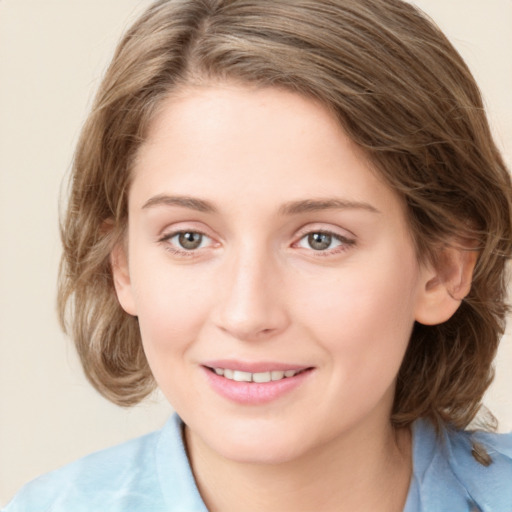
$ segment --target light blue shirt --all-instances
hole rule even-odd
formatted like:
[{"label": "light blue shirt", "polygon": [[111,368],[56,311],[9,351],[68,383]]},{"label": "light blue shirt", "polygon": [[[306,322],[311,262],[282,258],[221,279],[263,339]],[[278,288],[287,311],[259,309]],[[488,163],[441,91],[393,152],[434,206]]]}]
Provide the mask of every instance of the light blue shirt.
[{"label": "light blue shirt", "polygon": [[[174,414],[161,430],[88,456],[58,470],[38,478],[24,487],[2,512],[207,512],[196,486],[182,439],[182,421]],[[404,512],[512,512],[512,434],[470,433],[445,430],[438,438],[429,422],[420,420],[413,425],[413,476]],[[481,443],[492,457],[493,462],[488,468],[480,464],[472,457],[472,440]]]}]

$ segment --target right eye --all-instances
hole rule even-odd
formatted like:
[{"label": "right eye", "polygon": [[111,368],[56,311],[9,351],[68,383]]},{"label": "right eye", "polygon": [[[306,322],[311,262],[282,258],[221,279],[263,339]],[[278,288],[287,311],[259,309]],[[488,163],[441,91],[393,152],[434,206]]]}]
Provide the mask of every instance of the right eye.
[{"label": "right eye", "polygon": [[181,254],[185,253],[190,253],[208,246],[212,244],[212,239],[203,233],[195,231],[188,231],[184,230],[184,231],[173,232],[162,237],[160,241],[168,244],[167,249],[174,253]]}]

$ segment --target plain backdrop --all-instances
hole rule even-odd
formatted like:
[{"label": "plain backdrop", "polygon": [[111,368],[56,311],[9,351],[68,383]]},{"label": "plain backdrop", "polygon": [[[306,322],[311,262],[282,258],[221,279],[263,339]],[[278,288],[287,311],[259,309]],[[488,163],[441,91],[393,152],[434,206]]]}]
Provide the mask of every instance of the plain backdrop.
[{"label": "plain backdrop", "polygon": [[[121,33],[150,2],[145,0],[0,0],[0,502],[3,506],[17,489],[28,480],[88,453],[160,427],[172,410],[158,394],[133,409],[122,409],[110,404],[96,393],[85,380],[71,342],[60,333],[55,314],[55,284],[60,248],[58,233],[58,200],[70,163],[75,142],[93,95]],[[468,62],[482,89],[495,135],[508,163],[512,164],[512,0],[417,0],[418,4],[436,20]],[[501,421],[500,430],[512,430],[512,341],[509,333],[503,341],[497,364],[497,378],[485,402]]]}]

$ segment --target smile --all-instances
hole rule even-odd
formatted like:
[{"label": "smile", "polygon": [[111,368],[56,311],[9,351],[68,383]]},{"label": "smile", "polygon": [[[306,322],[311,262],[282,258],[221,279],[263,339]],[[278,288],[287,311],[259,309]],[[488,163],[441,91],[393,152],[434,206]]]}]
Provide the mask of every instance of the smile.
[{"label": "smile", "polygon": [[227,368],[211,368],[216,374],[230,380],[238,382],[244,382],[265,383],[273,381],[279,381],[283,379],[293,377],[299,373],[304,371],[303,369],[297,370],[285,370],[287,371],[277,370],[253,373],[238,370],[234,370]]},{"label": "smile", "polygon": [[254,363],[220,361],[212,362],[202,365],[203,374],[211,389],[224,398],[236,403],[246,405],[261,405],[283,398],[288,394],[300,388],[305,382],[309,381],[315,369],[314,367],[300,366],[292,367],[288,364],[264,362]]}]

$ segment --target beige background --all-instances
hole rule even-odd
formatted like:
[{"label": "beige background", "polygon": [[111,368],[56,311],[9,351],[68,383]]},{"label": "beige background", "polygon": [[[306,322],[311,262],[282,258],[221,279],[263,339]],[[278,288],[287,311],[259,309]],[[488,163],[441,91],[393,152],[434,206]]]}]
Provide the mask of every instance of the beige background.
[{"label": "beige background", "polygon": [[[159,396],[133,409],[124,410],[109,404],[95,393],[84,379],[70,342],[60,333],[54,312],[55,280],[60,248],[57,229],[57,202],[62,182],[68,170],[73,147],[93,93],[121,32],[150,1],[143,0],[0,0],[0,500],[0,506],[27,480],[87,453],[159,427],[171,410]],[[417,0],[419,4],[438,22],[465,57],[482,87],[496,136],[510,165],[512,157],[512,0]],[[501,421],[501,430],[512,430],[512,341],[509,334],[502,345],[497,366],[497,379],[486,401]]]}]

